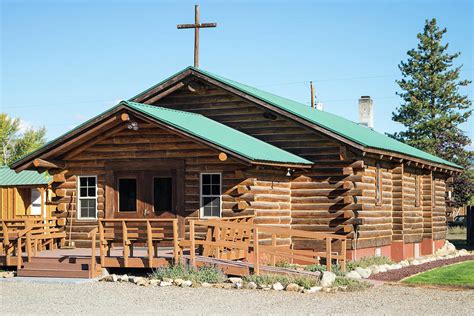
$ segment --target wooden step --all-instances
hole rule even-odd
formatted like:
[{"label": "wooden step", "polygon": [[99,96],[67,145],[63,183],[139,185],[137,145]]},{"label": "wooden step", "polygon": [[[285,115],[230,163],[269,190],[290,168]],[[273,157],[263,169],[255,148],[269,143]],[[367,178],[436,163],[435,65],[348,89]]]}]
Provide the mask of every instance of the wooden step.
[{"label": "wooden step", "polygon": [[99,264],[96,264],[96,270],[91,272],[91,259],[87,257],[35,257],[29,262],[24,262],[23,268],[18,270],[18,276],[37,277],[50,277],[73,278],[92,278],[100,275],[101,268]]},{"label": "wooden step", "polygon": [[17,276],[22,277],[44,277],[67,278],[91,278],[96,276],[91,276],[91,273],[89,271],[73,270],[67,270],[45,269],[21,269],[17,271]]}]

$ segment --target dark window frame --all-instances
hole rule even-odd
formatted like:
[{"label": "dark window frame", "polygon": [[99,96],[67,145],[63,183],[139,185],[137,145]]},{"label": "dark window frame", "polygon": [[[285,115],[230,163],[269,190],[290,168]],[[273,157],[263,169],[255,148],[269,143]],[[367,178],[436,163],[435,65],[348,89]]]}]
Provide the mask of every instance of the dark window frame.
[{"label": "dark window frame", "polygon": [[[199,212],[200,218],[218,218],[222,217],[222,172],[201,172],[200,175],[200,210]],[[219,198],[218,215],[213,214],[213,208],[211,205],[211,215],[205,215],[205,205],[203,200],[207,198]],[[212,192],[213,186],[217,184],[212,182],[212,175],[219,175],[219,193],[217,194]],[[203,194],[203,185],[210,185],[210,194]],[[205,184],[203,180],[206,175],[211,176],[211,181],[209,184]]]},{"label": "dark window frame", "polygon": [[[97,175],[82,175],[77,177],[77,195],[78,199],[77,208],[77,218],[81,220],[93,220],[97,219],[98,214],[97,205],[97,201],[98,193],[97,195],[98,187],[98,179]],[[82,208],[84,201],[95,201],[95,206],[93,210],[95,216],[82,216],[83,211]],[[93,186],[89,185],[89,178],[94,178],[95,185]],[[81,182],[82,179],[86,179],[86,185],[82,185]],[[86,195],[83,195],[81,189],[86,189]],[[94,195],[90,195],[90,189],[93,189]],[[88,213],[90,212],[92,207],[88,206]]]}]

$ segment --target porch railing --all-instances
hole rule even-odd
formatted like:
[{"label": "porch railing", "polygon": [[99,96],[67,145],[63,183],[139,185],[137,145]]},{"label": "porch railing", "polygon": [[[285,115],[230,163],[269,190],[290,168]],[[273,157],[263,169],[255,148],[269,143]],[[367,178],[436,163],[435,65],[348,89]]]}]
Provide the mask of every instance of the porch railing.
[{"label": "porch railing", "polygon": [[[158,247],[161,242],[166,241],[172,242],[173,250],[173,257],[176,264],[179,258],[178,219],[100,219],[98,229],[100,245],[100,261],[102,266],[106,266],[106,257],[111,255],[111,250],[114,244],[121,244],[124,267],[129,267],[129,259],[133,256],[135,244],[146,244],[148,261],[149,268],[154,267],[154,260],[158,253]],[[95,251],[93,256],[95,257]]]},{"label": "porch railing", "polygon": [[[261,225],[250,223],[238,223],[230,221],[216,220],[190,220],[189,241],[184,241],[179,244],[190,249],[190,261],[192,265],[196,265],[196,247],[201,246],[203,256],[229,260],[244,259],[253,262],[255,274],[259,274],[261,262],[265,255],[269,257],[270,265],[276,265],[276,258],[285,258],[294,261],[312,264],[319,264],[321,257],[325,259],[327,272],[332,270],[332,261],[336,260],[341,266],[342,271],[346,271],[346,250],[347,242],[345,236],[331,233],[314,232],[274,226]],[[314,249],[293,249],[287,245],[278,245],[278,240],[284,238],[296,238],[309,241],[322,245],[323,251],[318,251]],[[202,226],[208,229],[205,238],[196,235],[196,226]],[[261,235],[267,236],[264,240],[259,239]]]},{"label": "porch railing", "polygon": [[63,245],[66,237],[66,233],[62,229],[57,226],[57,218],[53,217],[46,218],[32,218],[1,220],[0,247],[0,253],[5,255],[5,260],[7,265],[11,265],[12,254],[16,254],[17,268],[21,268],[23,263],[23,253],[26,252],[28,261],[30,261],[33,255],[37,255],[38,250],[43,250],[46,246],[52,249],[57,247],[57,243]]}]

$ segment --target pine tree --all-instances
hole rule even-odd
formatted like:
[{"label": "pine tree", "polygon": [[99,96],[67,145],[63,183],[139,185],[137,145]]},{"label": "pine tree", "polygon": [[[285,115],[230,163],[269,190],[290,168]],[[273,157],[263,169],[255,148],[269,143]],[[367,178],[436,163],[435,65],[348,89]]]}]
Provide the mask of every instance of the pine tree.
[{"label": "pine tree", "polygon": [[446,28],[440,29],[437,25],[436,19],[426,21],[423,32],[417,35],[419,42],[416,49],[408,50],[408,61],[402,61],[399,65],[403,78],[397,82],[401,89],[397,94],[402,98],[402,104],[392,115],[393,120],[403,124],[406,129],[392,136],[408,144],[465,167],[465,172],[454,179],[454,195],[456,206],[465,205],[474,191],[473,180],[468,171],[472,158],[472,152],[465,149],[471,142],[470,138],[461,130],[460,125],[468,120],[472,112],[470,108],[472,102],[467,96],[460,93],[459,89],[468,86],[472,81],[459,79],[462,66],[455,67],[452,62],[460,55],[459,51],[453,54],[448,54],[448,44],[442,44],[443,35],[447,32]]}]

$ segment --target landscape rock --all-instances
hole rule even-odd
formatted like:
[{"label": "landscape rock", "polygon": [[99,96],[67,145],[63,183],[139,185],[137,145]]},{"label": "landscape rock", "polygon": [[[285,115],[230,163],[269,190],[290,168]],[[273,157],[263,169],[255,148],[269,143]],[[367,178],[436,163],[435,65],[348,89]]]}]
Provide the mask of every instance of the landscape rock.
[{"label": "landscape rock", "polygon": [[362,267],[357,267],[355,270],[361,277],[365,279],[370,277],[371,274],[371,270],[370,269],[360,268]]},{"label": "landscape rock", "polygon": [[469,253],[466,249],[462,249],[459,251],[459,255],[464,256],[470,255],[469,254]]},{"label": "landscape rock", "polygon": [[160,287],[165,287],[174,285],[172,284],[174,283],[167,281],[161,281],[159,284]]},{"label": "landscape rock", "polygon": [[404,260],[398,263],[403,267],[408,267],[410,265],[408,261],[406,260]]},{"label": "landscape rock", "polygon": [[247,282],[246,288],[249,289],[257,289],[257,284],[254,282],[249,282],[248,284]]},{"label": "landscape rock", "polygon": [[228,277],[228,282],[232,283],[233,284],[239,283],[242,284],[243,282],[241,278],[235,277],[230,277],[229,279]]},{"label": "landscape rock", "polygon": [[135,284],[139,286],[147,286],[149,285],[149,281],[145,278],[141,277],[143,278],[139,278],[136,282]]},{"label": "landscape rock", "polygon": [[0,272],[0,278],[13,278],[15,276],[13,271],[2,271],[4,272]]},{"label": "landscape rock", "polygon": [[299,285],[294,283],[291,283],[287,285],[285,289],[287,291],[298,292],[300,291],[300,287]]},{"label": "landscape rock", "polygon": [[284,289],[283,285],[279,282],[277,282],[273,284],[272,287],[273,290],[280,291]]},{"label": "landscape rock", "polygon": [[241,289],[243,286],[243,284],[241,283],[232,283],[232,288],[239,289]]},{"label": "landscape rock", "polygon": [[118,276],[114,274],[110,275],[107,275],[101,278],[100,281],[109,282],[117,282],[118,280]]},{"label": "landscape rock", "polygon": [[181,286],[184,282],[184,281],[185,280],[181,279],[178,278],[174,280],[173,283],[173,284],[177,286]]},{"label": "landscape rock", "polygon": [[346,274],[346,276],[347,278],[360,279],[362,278],[360,274],[356,271],[350,271],[350,272]]},{"label": "landscape rock", "polygon": [[411,261],[411,264],[416,266],[417,265],[423,264],[419,261],[420,260],[415,259]]},{"label": "landscape rock", "polygon": [[192,282],[191,280],[188,280],[184,281],[182,284],[181,282],[181,287],[190,287],[192,286]]},{"label": "landscape rock", "polygon": [[371,269],[371,274],[373,274],[374,275],[379,273],[380,271],[378,266],[376,265],[372,265],[370,266],[369,267],[370,271]]},{"label": "landscape rock", "polygon": [[321,280],[320,283],[322,287],[329,287],[334,283],[336,279],[336,275],[332,272],[324,271],[322,274]]},{"label": "landscape rock", "polygon": [[129,278],[127,274],[125,274],[119,277],[118,278],[119,281],[122,282],[128,282],[129,280]]},{"label": "landscape rock", "polygon": [[302,292],[307,293],[314,293],[318,292],[322,290],[322,287],[311,287],[310,289],[306,289]]},{"label": "landscape rock", "polygon": [[167,282],[173,283],[174,280],[170,278],[163,278],[162,281]]},{"label": "landscape rock", "polygon": [[402,265],[400,264],[393,264],[391,265],[392,269],[393,270],[397,270],[402,268]]},{"label": "landscape rock", "polygon": [[201,286],[205,288],[209,288],[212,287],[212,284],[206,282],[202,282],[201,285]]},{"label": "landscape rock", "polygon": [[149,281],[149,285],[152,286],[158,286],[160,283],[160,281],[156,279],[152,279]]},{"label": "landscape rock", "polygon": [[379,271],[379,273],[382,273],[387,272],[387,268],[386,270],[385,265],[380,265],[379,267],[378,265]]}]

